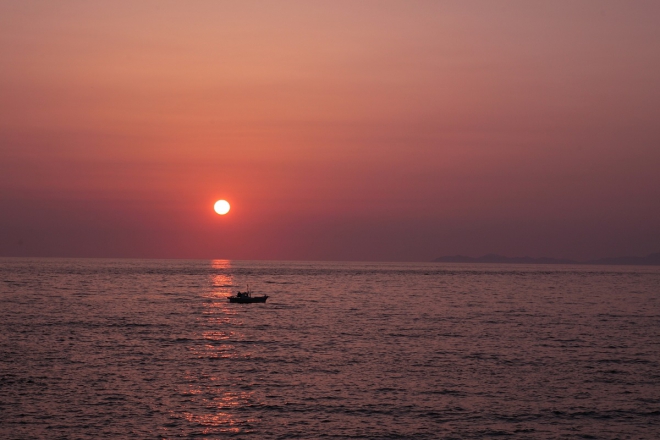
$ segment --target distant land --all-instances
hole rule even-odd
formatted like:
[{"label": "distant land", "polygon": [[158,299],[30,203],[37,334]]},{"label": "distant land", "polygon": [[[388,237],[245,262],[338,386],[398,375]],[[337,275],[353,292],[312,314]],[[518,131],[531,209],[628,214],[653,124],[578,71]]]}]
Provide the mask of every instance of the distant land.
[{"label": "distant land", "polygon": [[545,257],[536,258],[528,257],[508,257],[495,254],[489,254],[479,257],[471,257],[459,255],[439,257],[433,262],[454,263],[495,263],[518,264],[581,264],[604,265],[660,265],[660,252],[653,253],[643,257],[628,256],[620,257],[614,257],[584,261],[579,261],[567,259],[560,259]]}]

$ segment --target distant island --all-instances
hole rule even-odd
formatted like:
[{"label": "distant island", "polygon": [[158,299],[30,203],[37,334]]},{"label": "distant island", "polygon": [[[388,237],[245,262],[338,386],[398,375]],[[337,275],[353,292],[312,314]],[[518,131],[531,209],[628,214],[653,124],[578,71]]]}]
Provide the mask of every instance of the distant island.
[{"label": "distant island", "polygon": [[495,254],[489,254],[479,257],[471,257],[459,255],[451,256],[447,256],[436,258],[433,262],[452,263],[489,263],[512,264],[580,264],[603,265],[660,265],[660,252],[653,253],[643,257],[630,256],[618,257],[614,257],[584,261],[579,261],[567,259],[560,259],[545,257],[538,258],[526,257],[508,257]]}]

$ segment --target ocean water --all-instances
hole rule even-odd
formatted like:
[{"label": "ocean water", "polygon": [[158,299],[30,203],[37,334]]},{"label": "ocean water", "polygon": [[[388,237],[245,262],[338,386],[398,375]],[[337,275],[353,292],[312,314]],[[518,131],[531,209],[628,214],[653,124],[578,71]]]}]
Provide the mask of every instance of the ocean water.
[{"label": "ocean water", "polygon": [[[266,439],[307,438],[460,439],[498,437],[522,439],[565,438],[660,439],[660,267],[637,267],[275,262],[60,259],[1,259],[0,264],[0,438],[243,438]],[[266,304],[230,304],[225,297],[249,284],[255,292],[271,295]]]}]

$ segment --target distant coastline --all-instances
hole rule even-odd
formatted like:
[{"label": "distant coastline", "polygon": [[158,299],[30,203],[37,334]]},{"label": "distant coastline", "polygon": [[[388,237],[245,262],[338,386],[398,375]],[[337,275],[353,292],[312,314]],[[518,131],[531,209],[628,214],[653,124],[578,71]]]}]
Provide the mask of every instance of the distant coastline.
[{"label": "distant coastline", "polygon": [[452,263],[489,263],[512,264],[578,264],[601,265],[660,265],[660,252],[647,255],[642,257],[632,256],[614,257],[584,261],[580,261],[568,259],[559,259],[547,257],[534,258],[530,257],[510,257],[494,254],[489,254],[479,257],[471,257],[459,255],[451,256],[445,256],[434,259],[433,262]]}]

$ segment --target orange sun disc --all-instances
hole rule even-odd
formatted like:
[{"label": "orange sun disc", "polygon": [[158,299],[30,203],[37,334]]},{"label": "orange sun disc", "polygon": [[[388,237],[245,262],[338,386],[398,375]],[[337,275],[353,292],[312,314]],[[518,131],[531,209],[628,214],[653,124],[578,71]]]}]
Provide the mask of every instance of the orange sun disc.
[{"label": "orange sun disc", "polygon": [[230,204],[225,200],[218,200],[214,205],[214,209],[216,213],[220,215],[224,215],[228,213],[230,209]]}]

